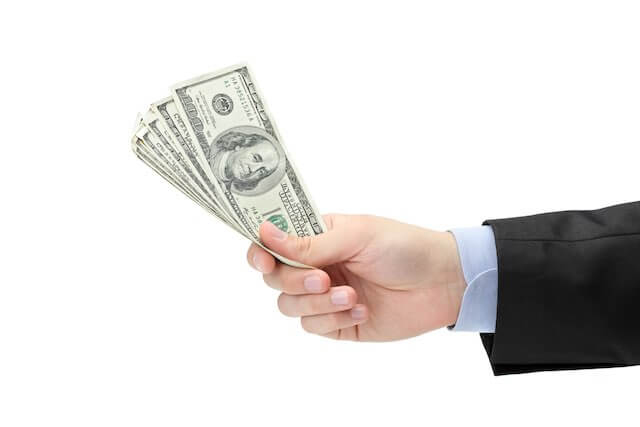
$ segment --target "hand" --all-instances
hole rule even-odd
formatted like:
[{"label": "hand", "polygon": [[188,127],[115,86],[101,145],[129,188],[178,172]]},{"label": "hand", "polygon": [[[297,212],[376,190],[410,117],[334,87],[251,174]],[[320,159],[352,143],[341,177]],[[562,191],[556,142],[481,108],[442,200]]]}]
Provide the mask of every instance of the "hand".
[{"label": "hand", "polygon": [[278,300],[279,311],[288,316],[301,317],[302,326],[306,331],[333,338],[366,341],[384,341],[406,338],[455,323],[466,285],[461,268],[455,240],[450,233],[433,231],[383,218],[372,216],[325,215],[328,232],[312,237],[300,238],[286,234],[266,220],[260,227],[260,236],[265,245],[283,256],[319,268],[310,270],[291,267],[278,262],[266,251],[252,243],[247,255],[250,265],[263,273],[264,282],[282,292]]}]

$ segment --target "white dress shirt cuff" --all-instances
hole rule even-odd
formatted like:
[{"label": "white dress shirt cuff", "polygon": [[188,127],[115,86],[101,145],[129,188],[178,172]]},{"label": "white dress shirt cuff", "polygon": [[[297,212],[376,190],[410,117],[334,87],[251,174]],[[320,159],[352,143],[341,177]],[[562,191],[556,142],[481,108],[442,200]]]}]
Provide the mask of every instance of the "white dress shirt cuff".
[{"label": "white dress shirt cuff", "polygon": [[450,230],[456,240],[465,280],[467,285],[462,301],[460,311],[455,325],[449,326],[449,330],[458,331],[485,332],[494,332],[495,328],[497,304],[498,276],[497,259],[494,234],[490,225],[470,228],[461,228]]}]

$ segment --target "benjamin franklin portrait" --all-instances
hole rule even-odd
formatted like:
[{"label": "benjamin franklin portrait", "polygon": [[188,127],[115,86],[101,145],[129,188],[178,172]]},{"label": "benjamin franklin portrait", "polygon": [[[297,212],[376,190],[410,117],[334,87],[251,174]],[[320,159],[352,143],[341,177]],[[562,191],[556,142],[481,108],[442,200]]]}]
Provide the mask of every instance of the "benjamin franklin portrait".
[{"label": "benjamin franklin portrait", "polygon": [[213,173],[219,181],[224,182],[227,188],[233,193],[246,196],[253,196],[263,194],[276,186],[280,181],[285,173],[286,157],[280,144],[269,134],[261,128],[250,126],[238,126],[220,134],[212,143],[209,160]]}]

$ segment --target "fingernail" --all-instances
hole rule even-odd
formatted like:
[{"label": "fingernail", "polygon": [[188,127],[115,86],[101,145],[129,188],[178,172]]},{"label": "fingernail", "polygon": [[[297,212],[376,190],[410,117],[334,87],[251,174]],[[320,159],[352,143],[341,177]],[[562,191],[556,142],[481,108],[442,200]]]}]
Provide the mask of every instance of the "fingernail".
[{"label": "fingernail", "polygon": [[352,318],[356,320],[361,320],[365,318],[366,316],[366,311],[364,307],[362,306],[357,306],[353,308],[352,307],[351,314]]},{"label": "fingernail", "polygon": [[332,293],[330,297],[331,301],[334,305],[347,305],[348,303],[348,295],[346,291],[336,291]]},{"label": "fingernail", "polygon": [[257,254],[254,254],[252,259],[254,268],[260,272],[264,273],[266,269],[265,269],[260,260],[260,256],[259,258]]},{"label": "fingernail", "polygon": [[322,282],[320,278],[316,275],[310,275],[305,278],[303,283],[305,288],[308,292],[317,293],[321,292],[322,290]]},{"label": "fingernail", "polygon": [[272,223],[268,221],[267,222],[267,227],[266,225],[267,231],[266,229],[267,234],[273,238],[273,239],[281,241],[286,239],[287,237],[287,233],[286,233]]}]

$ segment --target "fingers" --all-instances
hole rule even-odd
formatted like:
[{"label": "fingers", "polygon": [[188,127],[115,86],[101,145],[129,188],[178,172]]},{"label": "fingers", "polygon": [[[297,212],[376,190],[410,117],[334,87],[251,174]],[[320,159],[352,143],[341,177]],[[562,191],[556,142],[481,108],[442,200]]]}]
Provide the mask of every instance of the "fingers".
[{"label": "fingers", "polygon": [[301,317],[301,324],[304,330],[310,333],[318,334],[328,336],[335,336],[333,335],[327,335],[339,330],[349,328],[366,322],[369,314],[365,305],[357,304],[350,310],[327,314],[323,314],[310,316]]},{"label": "fingers", "polygon": [[274,257],[256,244],[251,244],[249,249],[247,253],[247,260],[250,266],[259,271],[265,274],[271,273],[276,267],[276,262]]},{"label": "fingers", "polygon": [[269,274],[264,274],[263,278],[266,284],[273,288],[290,295],[315,294],[325,293],[331,287],[331,280],[328,274],[322,270],[315,270],[294,268],[283,264],[277,264],[275,269]]},{"label": "fingers", "polygon": [[[367,307],[362,304],[357,304],[357,294],[351,286],[339,286],[331,287],[331,279],[325,271],[318,269],[300,269],[276,262],[275,258],[257,244],[252,244],[247,253],[247,261],[254,268],[263,273],[263,279],[269,286],[283,292],[278,299],[279,309],[284,315],[301,318],[302,328],[308,332],[331,337],[348,339],[348,333],[354,333],[357,340],[358,329],[352,327],[367,322],[369,314]],[[366,233],[354,232],[356,227],[346,227],[350,232],[333,233],[329,232],[310,238],[300,238],[283,233],[269,222],[264,222],[260,229],[261,239],[271,249],[289,258],[294,259],[309,265],[326,266],[350,257],[366,239]],[[329,230],[334,230],[333,223],[329,225]]]},{"label": "fingers", "polygon": [[247,261],[253,268],[263,273],[263,279],[269,286],[275,289],[291,295],[310,294],[314,294],[326,292],[329,288],[331,284],[331,280],[329,276],[325,271],[294,268],[275,261],[274,257],[255,244],[251,244],[247,254]]},{"label": "fingers", "polygon": [[347,259],[354,255],[366,243],[370,232],[357,221],[348,223],[349,217],[343,216],[341,221],[342,225],[312,237],[299,237],[287,234],[269,221],[264,221],[260,228],[260,237],[266,246],[278,253],[290,259],[298,261],[311,266],[322,267],[336,263]]},{"label": "fingers", "polygon": [[310,316],[321,314],[331,313],[348,310],[352,308],[356,305],[357,297],[355,290],[348,286],[339,286],[330,289],[329,291],[322,294],[290,295],[282,293],[278,300],[278,306],[280,310],[284,315],[293,317]]}]

